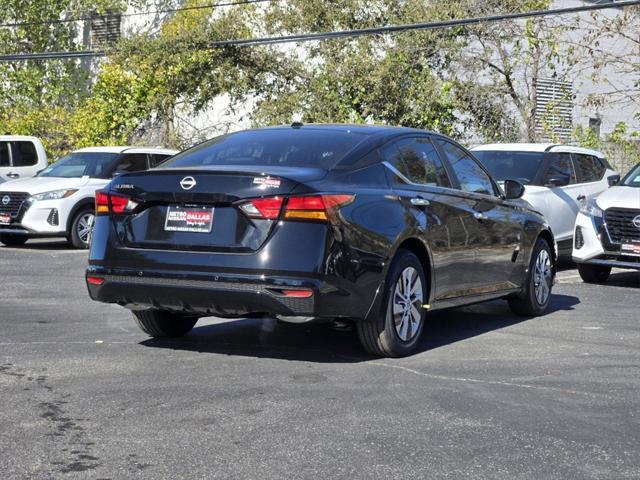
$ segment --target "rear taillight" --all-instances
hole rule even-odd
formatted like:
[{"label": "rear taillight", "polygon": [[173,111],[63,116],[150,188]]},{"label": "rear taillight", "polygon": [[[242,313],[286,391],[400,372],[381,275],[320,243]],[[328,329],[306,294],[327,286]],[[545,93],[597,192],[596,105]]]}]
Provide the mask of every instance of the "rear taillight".
[{"label": "rear taillight", "polygon": [[334,212],[339,208],[353,201],[355,195],[345,194],[324,194],[320,195],[315,195],[293,196],[286,198],[281,196],[260,198],[244,201],[238,205],[239,207],[249,218],[268,219],[274,220],[279,218],[284,205],[284,219],[291,220],[305,220],[325,222],[329,220]]},{"label": "rear taillight", "polygon": [[306,220],[327,221],[332,213],[340,207],[349,203],[354,200],[354,195],[340,194],[328,194],[324,195],[300,196],[289,197],[284,214],[285,219],[296,220]]},{"label": "rear taillight", "polygon": [[118,214],[124,214],[132,212],[139,204],[139,203],[126,196],[111,194],[100,192],[96,192],[95,205],[95,209],[96,215],[103,215],[111,213]]},{"label": "rear taillight", "polygon": [[283,202],[283,197],[278,196],[273,197],[254,199],[240,204],[241,210],[248,216],[252,218],[271,219],[277,219],[279,217]]}]

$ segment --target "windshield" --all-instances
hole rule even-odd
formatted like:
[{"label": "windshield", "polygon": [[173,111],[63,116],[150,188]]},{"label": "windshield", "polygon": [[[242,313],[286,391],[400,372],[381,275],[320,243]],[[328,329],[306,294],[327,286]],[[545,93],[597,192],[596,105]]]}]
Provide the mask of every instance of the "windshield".
[{"label": "windshield", "polygon": [[226,166],[264,166],[301,167],[314,167],[328,170],[335,166],[346,154],[365,138],[366,134],[343,130],[302,129],[276,129],[245,131],[217,137],[173,157],[157,168],[193,167],[213,165]]},{"label": "windshield", "polygon": [[534,179],[545,156],[544,152],[501,151],[475,151],[474,149],[473,153],[483,164],[497,181],[501,182],[507,179],[517,180],[525,185],[531,183]]},{"label": "windshield", "polygon": [[86,176],[103,179],[110,178],[113,171],[113,167],[119,155],[118,153],[90,152],[76,152],[68,155],[62,158],[42,171],[38,176],[45,177],[78,178]]},{"label": "windshield", "polygon": [[633,187],[640,187],[640,164],[638,164],[626,175],[620,183],[621,185]]}]

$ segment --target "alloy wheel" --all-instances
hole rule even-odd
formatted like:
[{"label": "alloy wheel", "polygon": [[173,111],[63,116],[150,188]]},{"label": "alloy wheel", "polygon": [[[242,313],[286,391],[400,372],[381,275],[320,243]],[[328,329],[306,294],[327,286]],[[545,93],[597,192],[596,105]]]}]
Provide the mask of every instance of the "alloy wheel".
[{"label": "alloy wheel", "polygon": [[396,333],[401,340],[405,342],[411,341],[418,331],[422,320],[423,288],[419,273],[414,267],[407,267],[402,272],[397,280],[391,300],[390,310],[392,315]]},{"label": "alloy wheel", "polygon": [[89,245],[94,224],[95,216],[93,213],[88,212],[83,214],[78,221],[76,230],[78,237],[85,245]]},{"label": "alloy wheel", "polygon": [[551,262],[548,251],[545,249],[541,249],[536,260],[534,272],[534,290],[537,301],[539,305],[544,305],[550,295],[552,279],[552,271]]}]

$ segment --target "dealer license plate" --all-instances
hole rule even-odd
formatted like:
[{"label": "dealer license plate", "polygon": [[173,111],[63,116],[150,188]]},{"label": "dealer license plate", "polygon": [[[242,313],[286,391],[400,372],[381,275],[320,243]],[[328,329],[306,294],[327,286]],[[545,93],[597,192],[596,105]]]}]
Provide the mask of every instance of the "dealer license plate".
[{"label": "dealer license plate", "polygon": [[7,224],[11,223],[11,216],[8,214],[0,213],[0,224]]},{"label": "dealer license plate", "polygon": [[205,233],[210,233],[212,229],[212,225],[214,213],[214,208],[193,206],[188,207],[178,206],[169,206],[167,210],[164,230],[167,231]]},{"label": "dealer license plate", "polygon": [[621,253],[628,254],[636,255],[640,255],[640,242],[636,241],[630,241],[623,243],[621,246]]}]

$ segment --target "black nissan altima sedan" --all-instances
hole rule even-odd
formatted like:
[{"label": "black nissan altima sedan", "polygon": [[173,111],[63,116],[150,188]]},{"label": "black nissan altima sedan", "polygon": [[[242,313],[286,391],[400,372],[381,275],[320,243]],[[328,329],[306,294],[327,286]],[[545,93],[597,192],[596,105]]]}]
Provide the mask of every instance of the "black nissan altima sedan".
[{"label": "black nissan altima sedan", "polygon": [[378,356],[409,355],[417,346],[428,312],[504,297],[517,315],[538,316],[547,310],[555,274],[556,250],[553,234],[544,219],[519,199],[524,189],[518,182],[507,180],[503,191],[471,153],[447,137],[423,130],[375,126],[294,124],[285,126],[243,131],[214,138],[177,155],[152,170],[118,176],[96,196],[96,219],[86,277],[90,296],[97,301],[119,304],[131,310],[140,328],[151,336],[179,337],[190,331],[200,317],[272,317],[289,322],[353,321],[365,350]]}]

